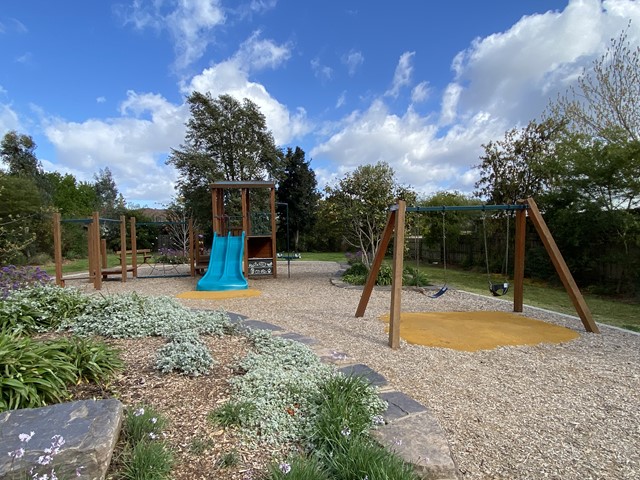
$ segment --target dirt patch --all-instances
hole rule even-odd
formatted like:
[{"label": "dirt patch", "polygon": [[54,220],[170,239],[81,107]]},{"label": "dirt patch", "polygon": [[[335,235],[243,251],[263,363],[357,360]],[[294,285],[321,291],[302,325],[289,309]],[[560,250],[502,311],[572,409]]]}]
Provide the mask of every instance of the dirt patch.
[{"label": "dirt patch", "polygon": [[[105,339],[106,343],[119,349],[126,366],[123,372],[107,387],[98,387],[94,385],[80,385],[73,389],[74,399],[101,398],[114,397],[120,399],[127,408],[142,404],[151,405],[168,419],[168,426],[165,432],[167,443],[174,453],[176,461],[171,477],[176,480],[201,479],[240,480],[256,478],[255,473],[261,470],[271,459],[272,452],[260,451],[245,445],[234,432],[214,425],[207,419],[209,413],[228,400],[231,394],[229,380],[239,373],[233,368],[249,349],[246,338],[239,336],[210,337],[202,336],[216,362],[209,375],[190,377],[176,373],[164,374],[154,368],[157,351],[167,340],[159,337],[137,339]],[[115,452],[112,469],[118,466],[119,451]]]}]

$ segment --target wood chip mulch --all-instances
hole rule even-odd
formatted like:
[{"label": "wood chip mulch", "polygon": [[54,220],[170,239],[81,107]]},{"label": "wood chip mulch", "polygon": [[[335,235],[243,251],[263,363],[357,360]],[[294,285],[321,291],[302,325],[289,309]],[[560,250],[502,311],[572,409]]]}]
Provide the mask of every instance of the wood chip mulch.
[{"label": "wood chip mulch", "polygon": [[[226,480],[248,480],[256,477],[272,459],[272,452],[265,451],[246,445],[234,430],[214,425],[207,417],[210,412],[228,400],[231,393],[229,379],[238,374],[233,368],[249,349],[246,338],[240,336],[206,337],[204,339],[216,363],[209,375],[191,377],[175,373],[164,374],[154,368],[156,352],[167,340],[163,338],[122,339],[105,339],[107,343],[119,349],[126,366],[122,373],[106,387],[88,384],[75,387],[72,393],[75,399],[104,398],[115,397],[122,401],[125,406],[131,408],[141,405],[150,405],[169,420],[164,439],[174,454],[175,464],[170,478],[177,480],[215,479]],[[119,457],[123,445],[118,446],[111,464],[112,476],[119,463]]]}]

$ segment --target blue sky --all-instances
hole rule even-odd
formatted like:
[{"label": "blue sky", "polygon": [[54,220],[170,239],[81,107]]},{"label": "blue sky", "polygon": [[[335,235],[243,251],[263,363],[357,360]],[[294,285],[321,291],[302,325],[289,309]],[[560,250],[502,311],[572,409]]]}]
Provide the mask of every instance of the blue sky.
[{"label": "blue sky", "polygon": [[376,1],[214,0],[148,0],[98,1],[2,0],[0,22],[0,135],[11,129],[31,135],[39,146],[36,152],[46,169],[74,174],[79,180],[90,180],[99,169],[109,166],[121,193],[130,203],[160,207],[172,201],[177,172],[164,164],[169,151],[182,143],[188,111],[183,98],[194,89],[249,98],[259,105],[279,146],[303,147],[322,187],[361,165],[385,160],[395,168],[398,179],[424,194],[444,189],[472,192],[482,143],[502,138],[505,131],[539,117],[550,99],[565,91],[631,20],[629,40],[640,45],[640,2],[633,0],[523,0],[430,2],[417,0]]}]

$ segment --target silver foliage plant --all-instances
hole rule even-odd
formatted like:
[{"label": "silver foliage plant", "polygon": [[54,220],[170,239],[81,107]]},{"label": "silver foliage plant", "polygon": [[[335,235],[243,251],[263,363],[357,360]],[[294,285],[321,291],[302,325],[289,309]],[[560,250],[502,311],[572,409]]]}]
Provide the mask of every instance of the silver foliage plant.
[{"label": "silver foliage plant", "polygon": [[156,368],[165,373],[176,371],[183,374],[192,376],[207,375],[216,362],[215,362],[207,347],[202,341],[197,333],[191,330],[176,333],[171,336],[168,343],[158,350],[156,360]]},{"label": "silver foliage plant", "polygon": [[91,335],[95,334],[115,338],[138,338],[150,336],[169,336],[179,332],[194,331],[200,334],[221,335],[231,329],[228,315],[222,311],[193,311],[186,308],[170,297],[144,297],[134,293],[111,296],[96,297],[86,309],[83,314],[73,319],[69,326],[78,335]]},{"label": "silver foliage plant", "polygon": [[[247,332],[247,336],[252,340],[255,349],[239,362],[238,367],[246,373],[231,380],[233,391],[231,401],[238,403],[246,402],[255,406],[251,411],[255,412],[241,427],[242,432],[253,442],[280,445],[299,442],[304,439],[310,439],[314,428],[314,420],[319,407],[320,392],[324,384],[335,375],[343,375],[335,371],[334,367],[322,363],[316,355],[306,346],[298,342],[273,336],[268,332],[257,330]],[[368,386],[363,401],[369,405],[373,424],[373,417],[384,410],[386,405],[377,395],[374,387]]]}]

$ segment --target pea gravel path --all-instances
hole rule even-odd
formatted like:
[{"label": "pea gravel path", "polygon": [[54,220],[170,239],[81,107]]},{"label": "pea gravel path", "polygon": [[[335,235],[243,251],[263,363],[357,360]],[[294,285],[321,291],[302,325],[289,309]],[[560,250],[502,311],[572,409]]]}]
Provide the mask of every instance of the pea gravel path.
[{"label": "pea gravel path", "polygon": [[[526,308],[525,315],[575,329],[582,336],[565,344],[498,348],[490,351],[465,352],[411,345],[402,342],[401,349],[396,352],[387,347],[387,335],[378,317],[389,311],[390,291],[374,291],[364,319],[353,318],[362,291],[334,286],[331,280],[339,269],[338,263],[296,261],[291,263],[291,278],[287,278],[286,264],[280,267],[279,279],[250,279],[250,287],[263,291],[259,297],[219,301],[183,300],[184,304],[194,308],[221,308],[278,325],[285,329],[315,338],[325,347],[348,353],[357,362],[366,364],[386,377],[391,385],[430,408],[445,431],[461,479],[640,479],[640,335],[602,326],[602,335],[586,334],[579,319]],[[403,292],[403,311],[432,311],[511,310],[511,304],[502,300],[452,290],[436,301],[411,290]],[[195,278],[161,278],[106,282],[101,293],[115,293],[134,290],[146,295],[175,295],[195,288]]]}]

